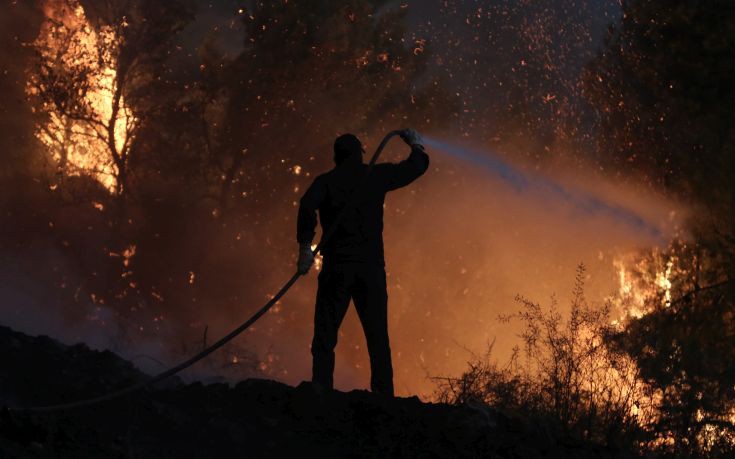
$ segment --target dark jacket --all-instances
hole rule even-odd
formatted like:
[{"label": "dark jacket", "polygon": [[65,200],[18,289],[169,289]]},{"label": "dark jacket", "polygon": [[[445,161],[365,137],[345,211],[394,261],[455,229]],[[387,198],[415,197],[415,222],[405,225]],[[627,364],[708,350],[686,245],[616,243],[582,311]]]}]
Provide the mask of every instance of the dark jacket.
[{"label": "dark jacket", "polygon": [[383,225],[383,206],[386,193],[410,184],[427,170],[429,163],[428,155],[419,147],[414,147],[407,159],[396,164],[390,163],[376,164],[365,183],[364,179],[368,165],[363,163],[361,156],[352,156],[328,172],[317,177],[301,199],[297,225],[297,239],[299,243],[311,243],[315,235],[318,209],[324,234],[329,229],[343,208],[353,199],[353,195],[362,184],[359,194],[354,197],[355,201],[346,212],[334,233],[321,250],[326,263],[355,262],[379,263],[384,266],[384,255],[382,235]]}]

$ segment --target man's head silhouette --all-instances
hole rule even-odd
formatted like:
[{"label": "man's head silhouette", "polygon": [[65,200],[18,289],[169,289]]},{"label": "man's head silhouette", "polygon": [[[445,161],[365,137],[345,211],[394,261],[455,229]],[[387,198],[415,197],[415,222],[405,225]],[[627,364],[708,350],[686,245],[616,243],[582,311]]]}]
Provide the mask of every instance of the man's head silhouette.
[{"label": "man's head silhouette", "polygon": [[339,135],[334,143],[334,162],[338,165],[348,158],[354,156],[360,156],[364,151],[363,147],[359,139],[353,134],[348,134]]}]

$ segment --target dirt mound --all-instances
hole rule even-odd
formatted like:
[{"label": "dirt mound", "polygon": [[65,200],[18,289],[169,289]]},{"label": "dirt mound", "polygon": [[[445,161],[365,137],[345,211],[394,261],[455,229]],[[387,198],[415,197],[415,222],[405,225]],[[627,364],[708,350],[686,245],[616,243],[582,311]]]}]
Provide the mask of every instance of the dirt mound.
[{"label": "dirt mound", "polygon": [[[309,382],[294,388],[274,381],[244,380],[236,385],[169,382],[167,387],[139,392],[124,398],[86,408],[49,414],[38,414],[4,409],[0,415],[0,457],[68,457],[81,458],[283,457],[287,456],[366,457],[614,457],[613,452],[560,439],[524,420],[507,417],[486,406],[454,406],[425,403],[414,397],[389,399],[363,391],[318,393]],[[110,352],[95,352],[83,345],[65,346],[46,337],[30,337],[0,326],[0,353],[4,369],[0,376],[0,400],[5,406],[14,407],[59,403],[102,394],[146,378],[129,363]]]}]

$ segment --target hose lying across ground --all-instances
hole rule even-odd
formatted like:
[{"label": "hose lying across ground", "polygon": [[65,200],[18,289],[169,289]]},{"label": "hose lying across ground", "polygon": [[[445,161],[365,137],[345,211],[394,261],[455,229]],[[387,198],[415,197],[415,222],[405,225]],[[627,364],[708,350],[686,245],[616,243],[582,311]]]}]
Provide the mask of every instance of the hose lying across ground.
[{"label": "hose lying across ground", "polygon": [[[55,405],[36,407],[13,409],[15,411],[50,412],[83,407],[115,399],[152,385],[173,376],[203,359],[236,337],[260,319],[272,306],[276,304],[302,275],[297,271],[292,276],[270,300],[246,321],[210,346],[190,358],[171,368],[149,379],[122,389],[93,398]],[[378,158],[390,139],[395,136],[401,135],[403,131],[397,130],[388,133],[383,139],[370,160],[366,173],[362,181],[356,189],[355,196],[364,185]],[[344,207],[328,230],[324,234],[320,242],[314,250],[315,255],[319,253],[325,244],[333,234],[346,212],[355,202],[354,194],[352,200]]]}]

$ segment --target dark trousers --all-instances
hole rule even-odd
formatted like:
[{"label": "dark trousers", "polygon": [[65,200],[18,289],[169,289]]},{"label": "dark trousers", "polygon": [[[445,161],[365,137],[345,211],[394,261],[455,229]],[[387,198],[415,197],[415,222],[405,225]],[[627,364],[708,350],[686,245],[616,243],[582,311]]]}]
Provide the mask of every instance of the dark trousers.
[{"label": "dark trousers", "polygon": [[311,349],[313,357],[313,370],[312,381],[332,389],[335,360],[334,350],[337,343],[339,328],[352,298],[365,334],[371,366],[371,391],[393,396],[393,381],[391,357],[387,326],[387,297],[385,269],[377,264],[361,263],[327,264],[325,259],[325,265],[319,276],[314,325],[314,336]]}]

